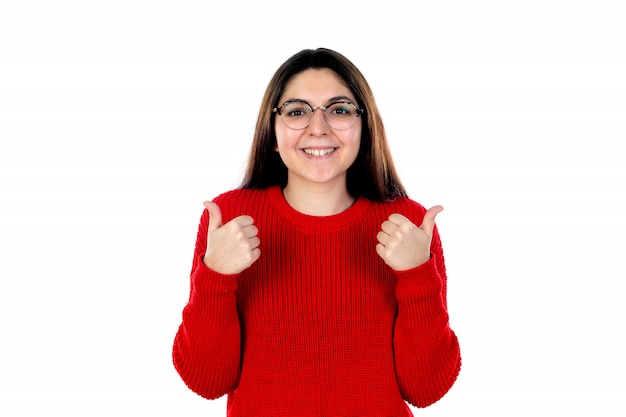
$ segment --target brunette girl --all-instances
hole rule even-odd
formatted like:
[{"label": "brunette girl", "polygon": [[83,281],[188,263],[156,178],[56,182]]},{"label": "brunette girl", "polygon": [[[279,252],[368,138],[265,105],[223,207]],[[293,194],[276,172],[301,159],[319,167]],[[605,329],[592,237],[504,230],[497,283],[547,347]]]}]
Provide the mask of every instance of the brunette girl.
[{"label": "brunette girl", "polygon": [[173,347],[173,365],[191,390],[211,400],[228,393],[227,416],[411,416],[407,402],[425,408],[444,396],[456,380],[461,364],[458,340],[449,325],[446,295],[446,269],[435,217],[443,209],[440,205],[427,209],[408,198],[395,170],[374,96],[361,72],[342,54],[323,48],[298,52],[277,69],[263,97],[246,173],[241,188],[224,193],[205,205],[198,232],[191,275],[191,291]]}]

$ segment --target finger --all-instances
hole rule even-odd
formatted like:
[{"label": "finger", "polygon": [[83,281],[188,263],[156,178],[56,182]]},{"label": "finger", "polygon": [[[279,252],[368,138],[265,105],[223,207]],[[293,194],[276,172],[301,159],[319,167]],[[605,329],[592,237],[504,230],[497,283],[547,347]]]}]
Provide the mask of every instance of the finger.
[{"label": "finger", "polygon": [[379,231],[377,235],[377,240],[380,245],[387,246],[388,241],[389,243],[390,236],[386,233],[382,231]]},{"label": "finger", "polygon": [[260,244],[260,239],[257,237],[252,237],[249,242],[252,249],[252,250],[257,249],[259,248]]},{"label": "finger", "polygon": [[260,257],[260,253],[261,255],[260,248],[256,247],[251,251],[252,259],[252,263],[256,262]]},{"label": "finger", "polygon": [[233,219],[241,228],[244,228],[253,224],[254,222],[253,218],[247,215],[243,215],[237,217]]},{"label": "finger", "polygon": [[251,225],[244,228],[243,229],[247,236],[250,238],[254,237],[258,235],[258,229],[256,226],[252,225]]},{"label": "finger", "polygon": [[212,232],[216,230],[222,226],[222,218],[221,211],[219,207],[216,203],[209,201],[205,201],[204,205],[209,212],[210,218],[209,217],[208,233]]},{"label": "finger", "polygon": [[410,221],[409,219],[401,214],[398,213],[394,213],[389,216],[388,221],[389,221],[398,226],[402,224]]},{"label": "finger", "polygon": [[444,208],[440,205],[436,205],[427,210],[424,217],[422,224],[420,228],[430,235],[432,235],[433,230],[435,222],[435,218]]},{"label": "finger", "polygon": [[376,251],[379,256],[384,260],[385,258],[385,246],[380,243],[376,245]]},{"label": "finger", "polygon": [[381,230],[388,235],[390,235],[399,227],[394,223],[393,222],[386,220],[388,221],[383,222],[381,226]]}]

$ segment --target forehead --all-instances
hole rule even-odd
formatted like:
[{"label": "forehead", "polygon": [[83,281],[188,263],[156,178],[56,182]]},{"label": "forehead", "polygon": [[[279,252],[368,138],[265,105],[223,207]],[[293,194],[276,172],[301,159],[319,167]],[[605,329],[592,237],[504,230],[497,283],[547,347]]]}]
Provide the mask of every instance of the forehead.
[{"label": "forehead", "polygon": [[356,99],[341,77],[335,72],[327,68],[315,69],[308,69],[293,76],[287,83],[281,97],[281,101],[297,98],[309,101],[313,104],[320,104],[316,102],[326,101],[334,97],[343,96],[349,97],[352,101]]}]

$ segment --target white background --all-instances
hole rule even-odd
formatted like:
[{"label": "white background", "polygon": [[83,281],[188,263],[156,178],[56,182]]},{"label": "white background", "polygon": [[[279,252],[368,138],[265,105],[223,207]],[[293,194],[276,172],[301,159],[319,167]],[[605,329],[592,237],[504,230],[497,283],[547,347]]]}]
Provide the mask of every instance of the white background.
[{"label": "white background", "polygon": [[77,0],[55,1],[0,1],[0,416],[224,416],[226,400],[206,401],[188,390],[171,365],[171,347],[188,294],[190,266],[202,202],[240,184],[262,94],[275,69],[300,48],[330,47],[346,55],[361,69],[373,88],[385,122],[396,163],[411,197],[425,205],[444,204],[438,222],[447,256],[451,324],[462,342],[462,374],[448,395],[431,407],[414,411],[417,416],[622,416],[626,414],[624,277],[626,92],[626,7],[622,0],[406,1],[215,2],[187,0]]}]

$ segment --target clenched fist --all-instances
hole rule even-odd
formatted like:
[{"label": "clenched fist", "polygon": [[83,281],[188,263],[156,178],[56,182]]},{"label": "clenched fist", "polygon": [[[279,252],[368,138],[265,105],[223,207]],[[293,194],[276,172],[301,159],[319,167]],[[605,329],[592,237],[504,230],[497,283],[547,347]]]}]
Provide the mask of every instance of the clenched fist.
[{"label": "clenched fist", "polygon": [[251,217],[244,215],[235,218],[223,225],[221,211],[217,204],[208,201],[203,203],[210,215],[208,228],[207,247],[204,257],[204,262],[207,267],[216,272],[223,274],[237,274],[249,267],[260,257],[258,230]]},{"label": "clenched fist", "polygon": [[436,215],[443,210],[443,206],[434,206],[427,211],[424,217],[422,224],[418,227],[403,215],[396,213],[392,214],[381,226],[382,230],[378,232],[377,237],[378,242],[376,249],[379,256],[393,269],[399,271],[411,269],[424,263],[430,259],[430,248]]}]

